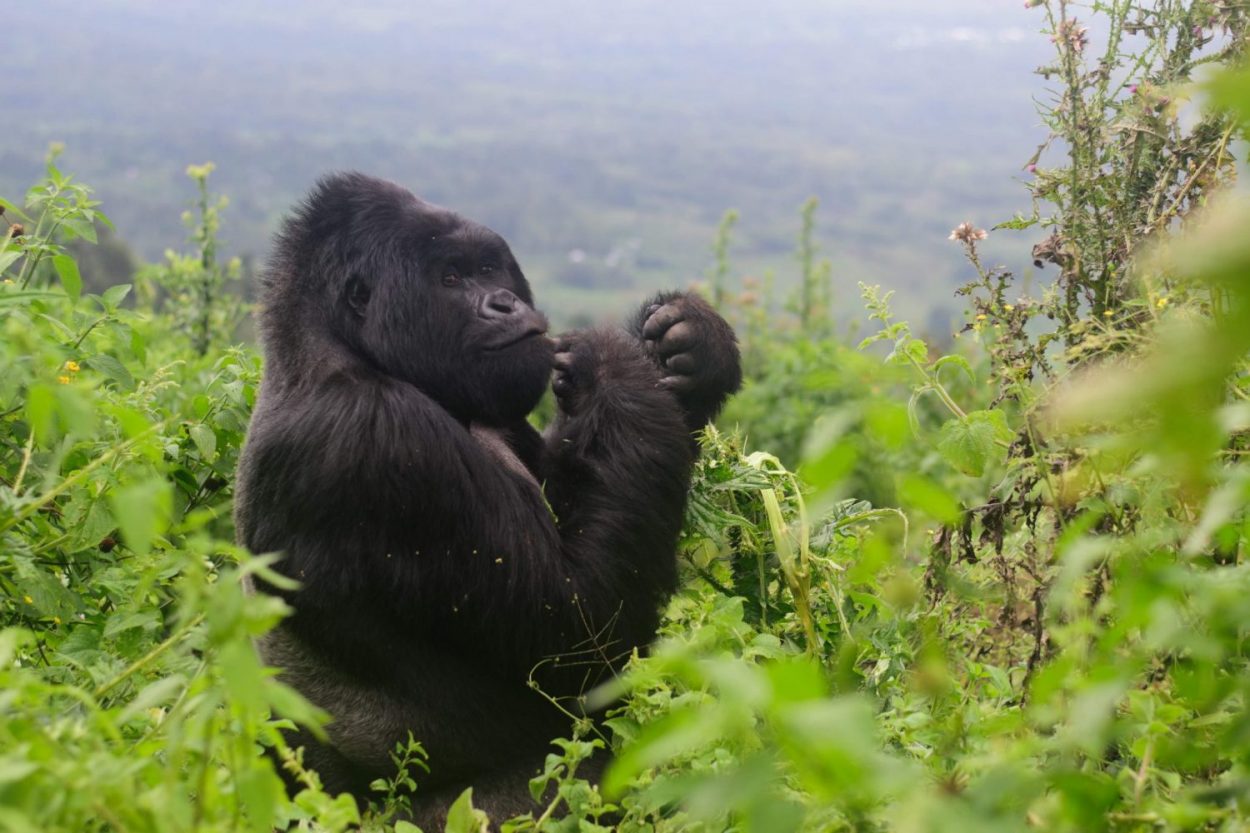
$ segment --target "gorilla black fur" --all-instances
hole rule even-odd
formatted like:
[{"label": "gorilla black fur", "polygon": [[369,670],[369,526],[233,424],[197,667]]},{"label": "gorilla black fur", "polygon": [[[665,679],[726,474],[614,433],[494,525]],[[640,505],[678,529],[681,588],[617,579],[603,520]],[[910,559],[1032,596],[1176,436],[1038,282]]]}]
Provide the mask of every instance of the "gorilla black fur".
[{"label": "gorilla black fur", "polygon": [[[510,248],[497,234],[392,184],[356,173],[324,178],[284,226],[264,279],[261,319],[266,368],[239,473],[236,515],[241,542],[255,553],[282,552],[277,570],[300,583],[298,591],[259,588],[286,598],[296,612],[258,645],[265,660],[283,669],[283,679],[333,716],[325,745],[303,733],[293,737],[329,789],[368,797],[370,780],[391,774],[391,750],[411,732],[428,750],[431,774],[419,779],[415,815],[426,830],[439,829],[448,804],[468,785],[475,786],[475,803],[499,819],[534,808],[525,786],[569,720],[527,684],[531,672],[544,691],[556,697],[578,696],[654,636],[661,605],[674,586],[676,547],[694,455],[691,433],[710,420],[741,381],[737,347],[729,326],[697,295],[663,294],[644,306],[626,330],[577,331],[553,343]],[[550,382],[557,396],[559,416],[543,438],[525,420]]]}]

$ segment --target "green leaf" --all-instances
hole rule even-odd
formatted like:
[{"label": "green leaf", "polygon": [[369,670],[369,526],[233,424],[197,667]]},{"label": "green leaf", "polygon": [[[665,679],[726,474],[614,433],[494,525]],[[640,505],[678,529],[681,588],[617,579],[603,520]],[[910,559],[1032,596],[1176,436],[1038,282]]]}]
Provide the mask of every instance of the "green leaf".
[{"label": "green leaf", "polygon": [[150,708],[158,707],[175,699],[182,691],[188,680],[178,673],[167,677],[161,677],[146,686],[124,707],[117,717],[117,723],[122,724],[134,718]]},{"label": "green leaf", "polygon": [[918,509],[943,523],[952,524],[960,520],[961,510],[959,502],[945,489],[937,483],[918,474],[904,473],[900,479],[898,493],[905,506]]},{"label": "green leaf", "polygon": [[274,829],[274,815],[283,791],[283,785],[280,779],[270,770],[257,767],[242,770],[236,777],[236,789],[247,811],[245,815],[251,829],[257,833],[264,833]]},{"label": "green leaf", "polygon": [[146,554],[149,550],[152,542],[165,528],[171,515],[172,505],[172,496],[167,482],[161,479],[154,478],[149,480],[117,489],[110,494],[109,503],[127,545],[135,553]]},{"label": "green leaf", "polygon": [[160,624],[160,618],[155,610],[142,610],[117,614],[110,616],[105,626],[103,633],[104,637],[110,637],[134,628],[154,628]]},{"label": "green leaf", "polygon": [[91,220],[78,216],[69,216],[62,219],[62,228],[70,232],[72,236],[83,238],[94,244],[97,243],[97,235],[94,224]]},{"label": "green leaf", "polygon": [[0,196],[0,205],[4,210],[5,217],[7,218],[11,215],[24,222],[29,223],[31,219],[16,205]]},{"label": "green leaf", "polygon": [[32,300],[47,299],[57,297],[62,297],[59,293],[42,290],[18,290],[9,292],[0,291],[0,306],[15,305],[23,304]]},{"label": "green leaf", "polygon": [[948,420],[941,428],[937,445],[938,452],[958,470],[973,477],[981,477],[988,463],[1005,457],[1005,449],[998,444],[1009,441],[1012,435],[1004,413],[998,410],[983,410],[968,413],[965,418]]},{"label": "green leaf", "polygon": [[199,452],[201,459],[210,462],[216,458],[217,440],[216,435],[211,427],[203,423],[197,423],[190,426],[189,433]]},{"label": "green leaf", "polygon": [[0,274],[3,274],[4,271],[21,257],[24,252],[20,249],[16,247],[4,251],[0,251]]},{"label": "green leaf", "polygon": [[27,394],[26,403],[26,417],[37,441],[47,444],[51,438],[56,411],[56,392],[49,386],[45,384],[36,384],[31,386]]},{"label": "green leaf", "polygon": [[132,375],[118,359],[105,354],[99,354],[85,359],[86,364],[90,367],[116,383],[123,390],[133,390],[135,386],[135,381]]},{"label": "green leaf", "polygon": [[953,355],[944,355],[935,362],[932,367],[935,376],[939,375],[941,370],[947,366],[953,366],[963,371],[971,381],[975,384],[976,378],[972,368],[967,359],[960,355],[955,354]]},{"label": "green leaf", "polygon": [[119,284],[109,288],[102,293],[101,299],[106,309],[111,310],[115,309],[128,295],[132,288],[132,284]]},{"label": "green leaf", "polygon": [[1013,218],[993,226],[990,230],[999,230],[1003,229],[1012,230],[1025,230],[1039,223],[1041,219],[1036,216],[1029,218],[1017,213]]},{"label": "green leaf", "polygon": [[444,833],[484,833],[488,830],[489,818],[485,813],[473,807],[472,802],[472,788],[468,788],[459,796],[449,809]]},{"label": "green leaf", "polygon": [[77,263],[70,255],[62,254],[52,258],[53,265],[67,293],[76,301],[81,295],[82,282]]}]

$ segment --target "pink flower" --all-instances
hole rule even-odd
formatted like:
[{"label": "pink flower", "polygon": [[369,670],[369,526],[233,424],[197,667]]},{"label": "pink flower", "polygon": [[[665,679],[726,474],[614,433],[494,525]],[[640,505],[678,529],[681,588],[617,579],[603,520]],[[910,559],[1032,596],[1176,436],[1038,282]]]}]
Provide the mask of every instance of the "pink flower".
[{"label": "pink flower", "polygon": [[1078,53],[1083,51],[1088,42],[1088,31],[1086,27],[1081,26],[1076,19],[1065,19],[1060,23],[1050,41],[1056,43],[1065,43]]},{"label": "pink flower", "polygon": [[976,229],[971,222],[964,222],[951,231],[948,239],[958,241],[971,246],[976,241],[986,239],[988,235],[985,229]]}]

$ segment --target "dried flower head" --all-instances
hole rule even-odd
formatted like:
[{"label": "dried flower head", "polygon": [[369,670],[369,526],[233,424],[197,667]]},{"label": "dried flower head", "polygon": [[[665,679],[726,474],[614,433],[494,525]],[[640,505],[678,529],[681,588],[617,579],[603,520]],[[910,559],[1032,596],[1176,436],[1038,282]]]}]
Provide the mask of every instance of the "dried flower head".
[{"label": "dried flower head", "polygon": [[1081,26],[1076,19],[1066,19],[1060,22],[1050,41],[1057,43],[1065,43],[1076,52],[1082,52],[1088,43],[1088,31],[1086,27]]},{"label": "dried flower head", "polygon": [[951,231],[948,239],[958,241],[970,245],[979,240],[984,240],[988,236],[986,230],[975,228],[971,222],[964,222]]},{"label": "dried flower head", "polygon": [[19,223],[13,223],[9,228],[11,238],[17,238],[22,236],[25,232],[24,226]]}]

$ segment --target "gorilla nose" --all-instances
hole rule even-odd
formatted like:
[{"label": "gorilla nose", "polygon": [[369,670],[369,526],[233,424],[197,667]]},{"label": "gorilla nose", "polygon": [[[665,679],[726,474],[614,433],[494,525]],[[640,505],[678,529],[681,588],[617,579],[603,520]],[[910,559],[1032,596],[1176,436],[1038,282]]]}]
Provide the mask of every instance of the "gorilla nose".
[{"label": "gorilla nose", "polygon": [[505,318],[516,314],[520,308],[524,306],[520,300],[510,291],[506,289],[497,289],[485,294],[480,307],[479,313],[482,318],[491,319]]}]

